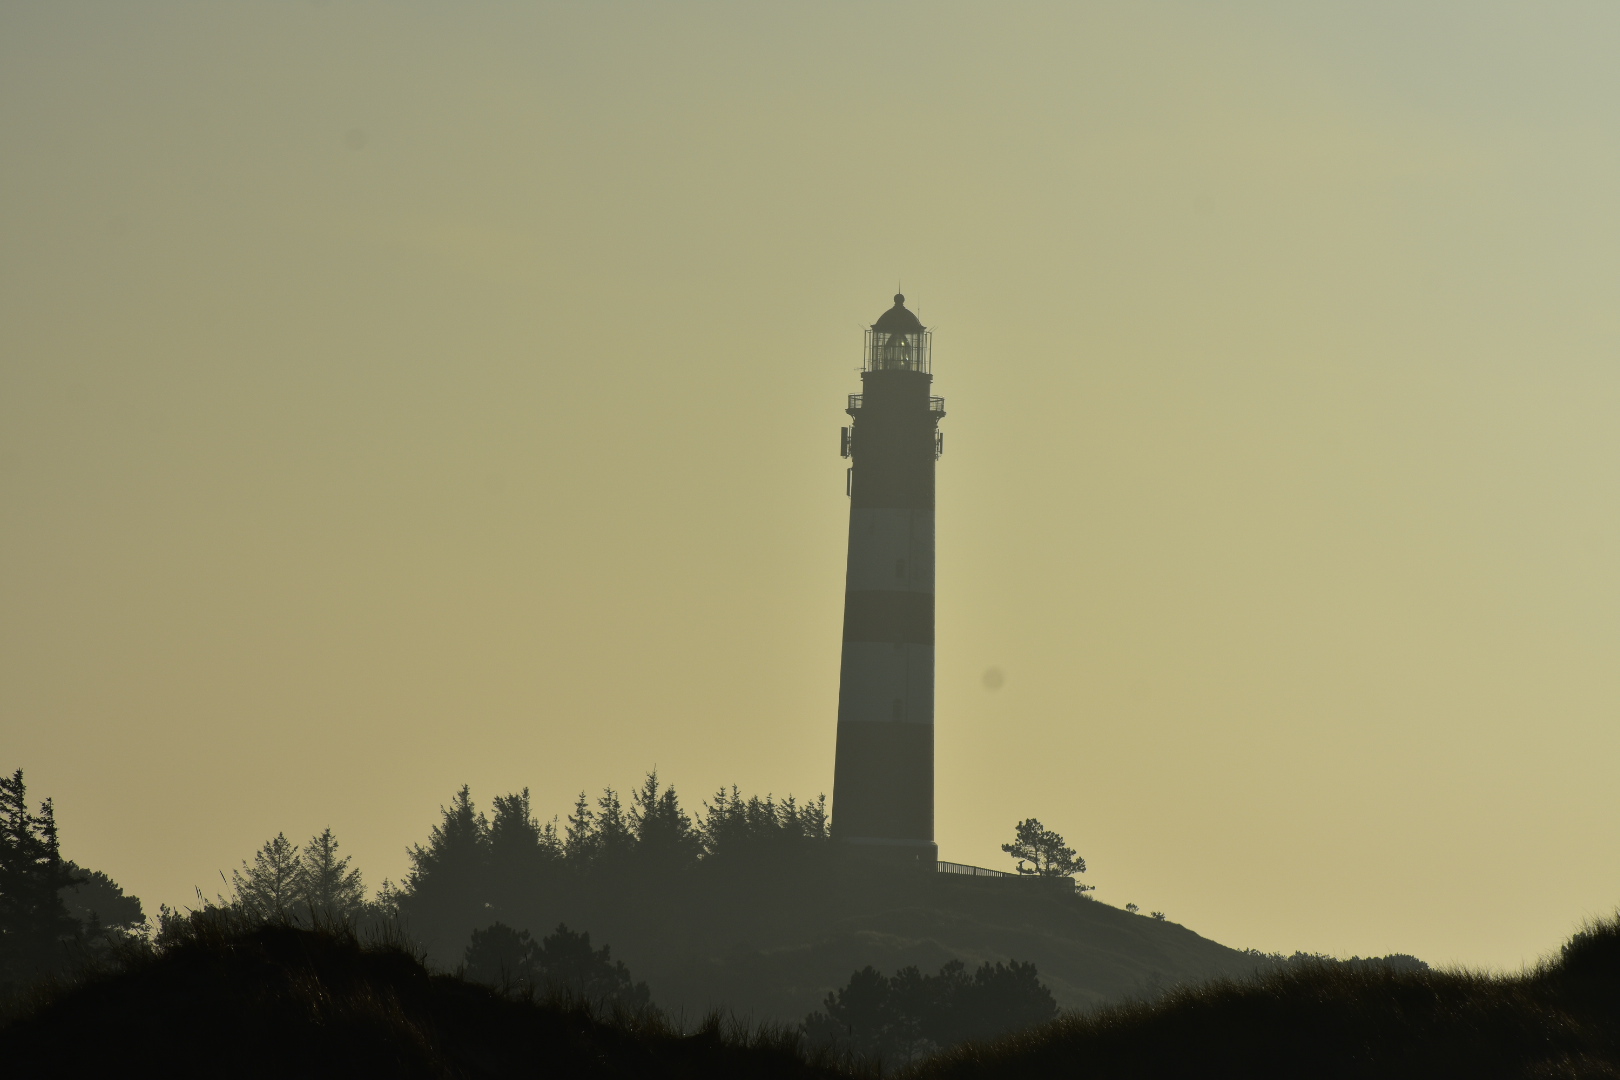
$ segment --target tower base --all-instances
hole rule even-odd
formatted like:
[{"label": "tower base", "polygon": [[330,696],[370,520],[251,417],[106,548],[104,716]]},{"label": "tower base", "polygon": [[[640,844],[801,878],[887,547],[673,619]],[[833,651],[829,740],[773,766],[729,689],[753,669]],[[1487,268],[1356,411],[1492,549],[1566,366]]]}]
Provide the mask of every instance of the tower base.
[{"label": "tower base", "polygon": [[850,858],[866,863],[897,867],[911,867],[928,872],[936,872],[938,864],[938,849],[936,844],[930,841],[901,841],[877,838],[838,838],[834,841],[838,848]]}]

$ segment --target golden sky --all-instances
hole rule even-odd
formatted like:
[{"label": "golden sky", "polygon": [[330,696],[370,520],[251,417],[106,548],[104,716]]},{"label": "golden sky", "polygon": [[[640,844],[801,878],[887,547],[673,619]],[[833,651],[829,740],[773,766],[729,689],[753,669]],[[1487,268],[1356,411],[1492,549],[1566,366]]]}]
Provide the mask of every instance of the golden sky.
[{"label": "golden sky", "polygon": [[1105,903],[1139,902],[1226,944],[1517,967],[1620,898],[1620,101],[1620,7],[1483,2],[910,4],[78,3],[0,5],[0,763],[58,802],[66,852],[156,903],[184,903],[279,829],[298,840],[329,824],[375,886],[464,781],[480,800],[527,784],[548,816],[581,788],[628,787],[654,765],[693,804],[722,784],[802,796],[831,789],[847,500],[836,438],[869,325],[899,283],[935,334],[935,386],[950,408],[939,472],[937,833],[943,858],[997,867],[1016,819],[1034,814],[1077,844]]}]

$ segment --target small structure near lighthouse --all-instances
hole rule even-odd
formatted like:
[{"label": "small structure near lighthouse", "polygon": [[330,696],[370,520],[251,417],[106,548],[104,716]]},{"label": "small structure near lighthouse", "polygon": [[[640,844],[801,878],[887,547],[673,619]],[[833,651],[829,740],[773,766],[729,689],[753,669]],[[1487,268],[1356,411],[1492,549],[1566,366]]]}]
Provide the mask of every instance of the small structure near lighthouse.
[{"label": "small structure near lighthouse", "polygon": [[931,396],[931,336],[900,294],[867,333],[860,394],[850,395],[847,409],[853,424],[842,431],[842,453],[853,461],[846,480],[851,501],[832,818],[832,839],[873,856],[935,870],[938,856],[933,830],[935,545],[935,467],[942,445],[937,423],[944,416],[943,399]]}]

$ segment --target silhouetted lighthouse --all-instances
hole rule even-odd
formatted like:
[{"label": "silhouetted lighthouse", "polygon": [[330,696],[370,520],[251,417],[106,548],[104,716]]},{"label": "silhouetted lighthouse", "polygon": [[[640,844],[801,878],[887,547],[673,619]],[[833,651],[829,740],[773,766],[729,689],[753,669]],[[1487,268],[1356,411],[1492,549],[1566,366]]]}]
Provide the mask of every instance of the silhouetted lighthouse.
[{"label": "silhouetted lighthouse", "polygon": [[834,839],[898,861],[917,862],[932,870],[938,855],[933,836],[935,463],[942,447],[936,423],[944,416],[943,399],[931,396],[931,335],[897,293],[894,305],[868,330],[862,375],[863,393],[850,396],[847,410],[854,423],[842,433],[843,454],[853,459],[848,479],[851,502],[832,826]]}]

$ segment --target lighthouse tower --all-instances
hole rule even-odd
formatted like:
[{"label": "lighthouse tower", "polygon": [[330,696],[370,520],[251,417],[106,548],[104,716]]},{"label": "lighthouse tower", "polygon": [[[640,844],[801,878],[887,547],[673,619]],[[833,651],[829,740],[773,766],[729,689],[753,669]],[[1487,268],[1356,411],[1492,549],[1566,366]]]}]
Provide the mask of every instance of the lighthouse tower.
[{"label": "lighthouse tower", "polygon": [[848,398],[852,426],[843,430],[842,451],[852,462],[847,481],[851,501],[832,824],[833,839],[884,859],[935,868],[937,849],[933,838],[935,489],[935,464],[942,446],[937,423],[944,416],[943,399],[931,396],[931,335],[897,293],[893,304],[867,332],[861,392]]}]

